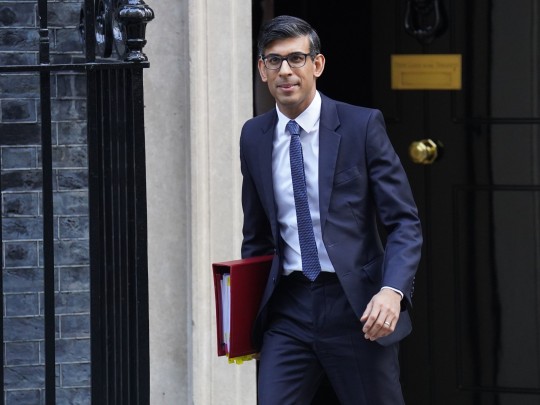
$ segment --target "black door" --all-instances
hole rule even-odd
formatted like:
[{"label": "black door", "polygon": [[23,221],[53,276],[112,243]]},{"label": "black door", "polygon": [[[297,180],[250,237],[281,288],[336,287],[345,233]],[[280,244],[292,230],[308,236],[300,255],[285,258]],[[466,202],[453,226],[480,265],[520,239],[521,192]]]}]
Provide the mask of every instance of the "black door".
[{"label": "black door", "polygon": [[[426,241],[422,266],[418,275],[414,309],[415,331],[402,348],[402,376],[406,398],[410,404],[486,404],[531,405],[540,403],[540,61],[540,4],[533,0],[454,0],[450,1],[427,1],[372,2],[372,61],[373,105],[385,111],[389,131],[408,172],[422,216]],[[462,90],[391,90],[390,56],[394,54],[457,54],[462,56]],[[443,155],[432,164],[413,164],[408,157],[410,144],[421,139],[431,139]],[[427,34],[437,26],[441,29],[430,38]]]},{"label": "black door", "polygon": [[[423,259],[417,277],[413,312],[414,331],[402,344],[402,379],[407,405],[538,405],[540,400],[540,3],[536,0],[461,0],[383,1],[371,0],[338,4],[317,0],[294,1],[273,0],[273,13],[297,15],[310,21],[320,34],[328,64],[318,86],[326,95],[346,101],[381,109],[385,115],[389,134],[408,174],[422,218],[425,240]],[[391,83],[391,54],[461,54],[461,90],[393,90]],[[430,139],[437,147],[438,159],[431,164],[418,164],[411,161],[409,149],[412,143]],[[326,384],[314,403],[338,404],[331,391]]]}]

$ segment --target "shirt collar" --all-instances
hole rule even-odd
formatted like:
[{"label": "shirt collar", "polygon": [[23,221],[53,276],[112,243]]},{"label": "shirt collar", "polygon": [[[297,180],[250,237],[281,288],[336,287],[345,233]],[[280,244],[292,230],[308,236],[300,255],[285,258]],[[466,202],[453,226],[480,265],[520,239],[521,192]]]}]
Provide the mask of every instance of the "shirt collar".
[{"label": "shirt collar", "polygon": [[[310,104],[299,116],[294,119],[300,126],[303,130],[309,133],[314,129],[318,123],[320,118],[322,100],[321,102],[321,96],[317,90],[315,96]],[[290,118],[286,117],[279,109],[276,105],[276,109],[278,117],[278,122],[277,127],[278,133],[284,133],[287,124],[290,120]]]}]

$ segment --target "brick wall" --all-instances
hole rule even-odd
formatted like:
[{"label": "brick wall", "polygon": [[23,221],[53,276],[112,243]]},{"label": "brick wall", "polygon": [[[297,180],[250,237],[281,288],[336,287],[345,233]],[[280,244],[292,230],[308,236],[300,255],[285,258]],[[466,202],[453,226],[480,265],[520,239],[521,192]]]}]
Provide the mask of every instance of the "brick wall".
[{"label": "brick wall", "polygon": [[[7,405],[44,404],[44,319],[42,229],[42,194],[40,132],[39,76],[31,73],[0,74],[0,151],[2,204],[4,315],[5,397]],[[89,284],[86,119],[85,100],[85,75],[64,71],[52,76],[52,125],[54,169],[55,278],[56,289],[56,354],[57,404],[90,404],[90,399],[90,307]],[[0,1],[0,65],[37,64],[38,58],[37,1]],[[82,48],[77,30],[81,1],[48,1],[52,63],[69,63],[73,56],[80,56]]]}]

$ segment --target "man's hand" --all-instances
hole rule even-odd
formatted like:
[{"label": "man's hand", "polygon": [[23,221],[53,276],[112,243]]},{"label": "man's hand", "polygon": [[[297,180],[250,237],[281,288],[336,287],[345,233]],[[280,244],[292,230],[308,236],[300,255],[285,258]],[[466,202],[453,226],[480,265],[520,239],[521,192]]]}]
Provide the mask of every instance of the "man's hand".
[{"label": "man's hand", "polygon": [[383,289],[374,296],[368,304],[360,320],[364,324],[363,331],[365,334],[365,338],[374,341],[379,338],[391,334],[394,330],[399,318],[401,295],[390,289]]}]

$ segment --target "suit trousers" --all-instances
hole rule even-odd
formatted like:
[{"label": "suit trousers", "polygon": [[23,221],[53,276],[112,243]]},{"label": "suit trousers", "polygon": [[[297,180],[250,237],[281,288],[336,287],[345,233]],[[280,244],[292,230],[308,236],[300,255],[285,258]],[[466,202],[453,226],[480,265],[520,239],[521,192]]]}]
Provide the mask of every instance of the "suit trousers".
[{"label": "suit trousers", "polygon": [[335,274],[322,272],[314,282],[309,281],[301,272],[293,272],[290,276],[282,276],[269,304],[268,323],[264,334],[260,357],[258,384],[258,405],[310,405],[325,372],[342,405],[404,405],[399,378],[398,344],[385,347],[364,338],[361,323],[353,311]]}]

